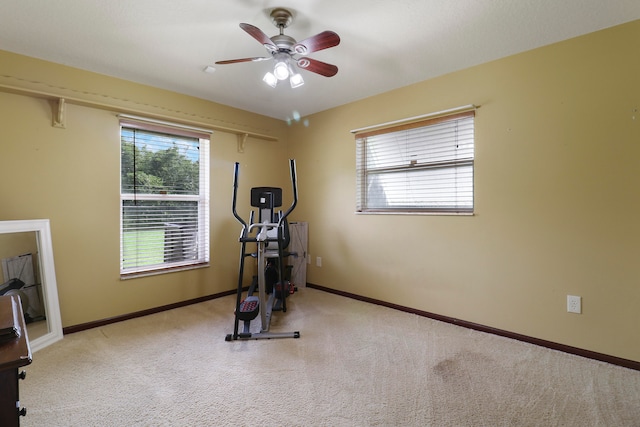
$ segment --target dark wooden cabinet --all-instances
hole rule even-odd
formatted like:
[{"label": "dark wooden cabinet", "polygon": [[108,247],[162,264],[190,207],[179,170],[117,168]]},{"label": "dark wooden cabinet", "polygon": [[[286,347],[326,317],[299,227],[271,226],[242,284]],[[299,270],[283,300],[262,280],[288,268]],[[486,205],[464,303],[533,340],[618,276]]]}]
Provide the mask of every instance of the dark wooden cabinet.
[{"label": "dark wooden cabinet", "polygon": [[17,295],[0,296],[0,425],[4,427],[20,426],[20,416],[26,415],[26,410],[20,406],[19,395],[19,381],[25,378],[26,373],[19,368],[31,364],[32,356],[22,310],[20,299]]}]

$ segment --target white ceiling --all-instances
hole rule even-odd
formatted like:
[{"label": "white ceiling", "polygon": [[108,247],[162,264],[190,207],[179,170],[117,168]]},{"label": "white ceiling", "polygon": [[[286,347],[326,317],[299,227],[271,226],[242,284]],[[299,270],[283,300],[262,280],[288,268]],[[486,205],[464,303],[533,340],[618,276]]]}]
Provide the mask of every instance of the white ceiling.
[{"label": "white ceiling", "polygon": [[[640,0],[309,0],[305,1],[285,0],[0,0],[0,49],[175,91],[284,120],[310,114],[447,73],[640,18]],[[335,31],[342,38],[339,46],[310,54],[312,58],[337,65],[340,72],[330,79],[303,70],[306,85],[295,90],[284,83],[273,89],[260,80],[273,61],[217,65],[214,74],[204,73],[203,68],[219,60],[269,55],[263,46],[238,27],[241,22],[252,24],[271,36],[279,33],[268,16],[274,7],[285,7],[294,13],[294,21],[284,32],[299,41],[325,30]]]}]

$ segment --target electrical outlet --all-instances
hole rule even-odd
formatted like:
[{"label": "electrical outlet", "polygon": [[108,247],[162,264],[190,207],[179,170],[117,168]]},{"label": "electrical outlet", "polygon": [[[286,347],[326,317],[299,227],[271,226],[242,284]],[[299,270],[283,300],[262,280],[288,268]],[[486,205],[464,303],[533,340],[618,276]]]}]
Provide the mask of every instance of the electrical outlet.
[{"label": "electrical outlet", "polygon": [[567,295],[567,312],[580,314],[581,312],[581,297],[579,296]]},{"label": "electrical outlet", "polygon": [[322,258],[320,257],[316,257],[316,265],[317,267],[321,267],[322,265]]}]

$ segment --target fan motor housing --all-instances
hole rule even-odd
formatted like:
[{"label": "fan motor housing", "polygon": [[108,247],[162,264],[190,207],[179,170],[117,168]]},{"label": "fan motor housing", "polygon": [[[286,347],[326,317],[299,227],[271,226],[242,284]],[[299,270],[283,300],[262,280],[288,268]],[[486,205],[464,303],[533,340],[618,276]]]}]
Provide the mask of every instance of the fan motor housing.
[{"label": "fan motor housing", "polygon": [[280,51],[284,50],[290,52],[291,52],[293,45],[297,42],[292,37],[282,34],[280,34],[275,36],[271,37],[271,39],[275,45],[279,48]]}]

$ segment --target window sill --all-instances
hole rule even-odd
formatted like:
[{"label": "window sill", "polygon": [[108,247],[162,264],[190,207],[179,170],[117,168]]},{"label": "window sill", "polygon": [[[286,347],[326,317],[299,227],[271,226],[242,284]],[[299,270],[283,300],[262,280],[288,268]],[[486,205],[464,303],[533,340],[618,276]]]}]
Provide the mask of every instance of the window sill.
[{"label": "window sill", "polygon": [[355,214],[358,215],[385,215],[418,216],[475,216],[475,212],[431,212],[409,211],[368,211],[364,212],[356,211]]},{"label": "window sill", "polygon": [[144,277],[164,274],[184,271],[210,267],[209,262],[203,263],[175,266],[142,271],[125,273],[120,273],[120,280],[126,280]]}]

